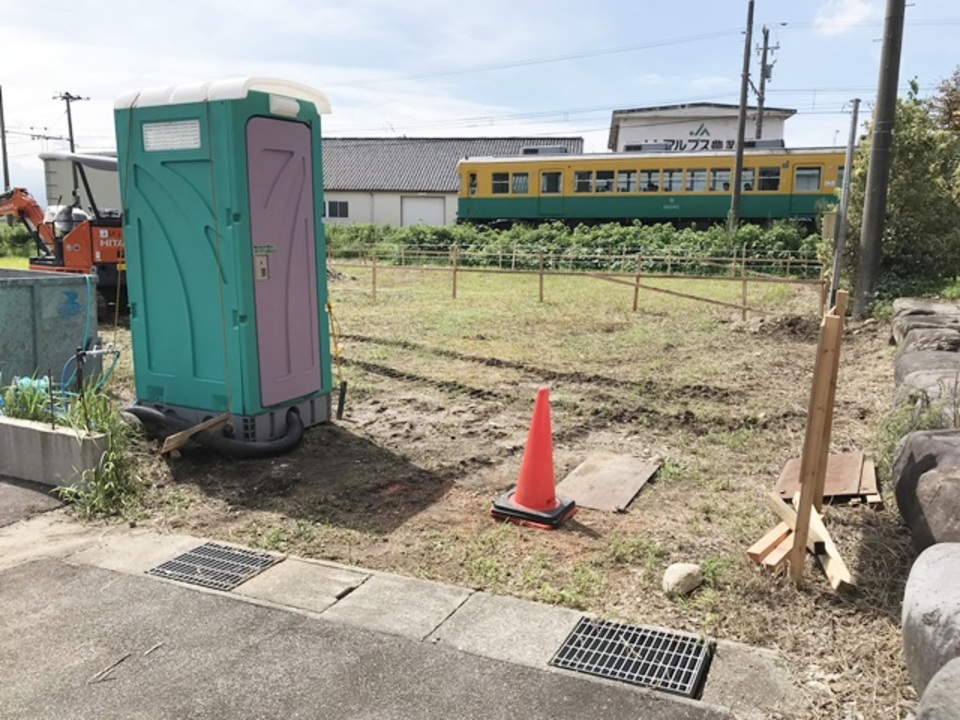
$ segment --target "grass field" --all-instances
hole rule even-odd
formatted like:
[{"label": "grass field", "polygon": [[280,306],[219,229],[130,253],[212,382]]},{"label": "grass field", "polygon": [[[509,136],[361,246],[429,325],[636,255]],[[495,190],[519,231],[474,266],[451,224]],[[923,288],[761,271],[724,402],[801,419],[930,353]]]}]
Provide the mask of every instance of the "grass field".
[{"label": "grass field", "polygon": [[[344,277],[329,284],[342,347],[340,370],[349,387],[344,421],[311,429],[301,447],[284,458],[238,463],[191,450],[151,469],[157,488],[149,495],[147,523],[167,528],[570,606],[621,620],[676,628],[780,649],[813,703],[808,717],[900,717],[914,699],[901,661],[899,606],[912,555],[894,509],[831,508],[827,522],[859,586],[855,596],[838,597],[811,559],[802,589],[760,572],[744,551],[777,522],[761,500],[788,459],[800,455],[818,328],[818,294],[810,287],[752,284],[747,304],[774,312],[741,319],[740,311],[640,290],[638,313],[632,312],[633,288],[589,278],[547,278],[541,304],[537,277],[459,274],[455,300],[450,273],[379,269],[374,299],[369,268],[341,268]],[[515,483],[537,388],[550,387],[556,473],[559,480],[597,449],[661,461],[663,467],[623,514],[584,510],[554,533],[497,524],[486,515],[492,500]],[[892,358],[883,327],[865,325],[849,328],[844,340],[833,439],[833,451],[876,449],[876,430],[889,410]],[[686,600],[669,600],[659,587],[665,566],[678,561],[700,562],[706,584]],[[650,281],[652,286],[733,303],[740,303],[740,283]]]}]

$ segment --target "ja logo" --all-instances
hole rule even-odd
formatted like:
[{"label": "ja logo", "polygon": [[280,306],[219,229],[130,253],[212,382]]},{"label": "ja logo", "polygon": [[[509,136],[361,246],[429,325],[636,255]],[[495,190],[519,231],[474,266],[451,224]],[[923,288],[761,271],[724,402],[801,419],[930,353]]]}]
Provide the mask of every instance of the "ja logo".
[{"label": "ja logo", "polygon": [[63,291],[64,300],[57,309],[58,316],[67,318],[77,316],[83,312],[83,307],[78,301],[78,293],[71,291]]},{"label": "ja logo", "polygon": [[710,133],[705,124],[706,123],[701,123],[699,127],[695,130],[688,131],[691,137],[709,137]]}]

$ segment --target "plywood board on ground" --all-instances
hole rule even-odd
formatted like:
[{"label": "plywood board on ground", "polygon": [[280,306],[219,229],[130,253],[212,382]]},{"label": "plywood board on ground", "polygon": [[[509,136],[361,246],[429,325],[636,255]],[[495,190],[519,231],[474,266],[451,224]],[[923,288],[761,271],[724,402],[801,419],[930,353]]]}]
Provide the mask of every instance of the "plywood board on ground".
[{"label": "plywood board on ground", "polygon": [[[861,479],[864,462],[864,453],[842,453],[828,455],[823,497],[827,498],[856,496],[877,492],[874,478],[874,490],[865,492],[861,490]],[[787,462],[774,489],[784,500],[789,500],[800,488],[799,478],[801,461],[799,457]]]},{"label": "plywood board on ground", "polygon": [[556,487],[557,494],[574,500],[577,506],[611,512],[621,512],[627,507],[643,486],[659,470],[660,464],[630,456],[604,452],[598,452],[590,455],[562,481]]}]

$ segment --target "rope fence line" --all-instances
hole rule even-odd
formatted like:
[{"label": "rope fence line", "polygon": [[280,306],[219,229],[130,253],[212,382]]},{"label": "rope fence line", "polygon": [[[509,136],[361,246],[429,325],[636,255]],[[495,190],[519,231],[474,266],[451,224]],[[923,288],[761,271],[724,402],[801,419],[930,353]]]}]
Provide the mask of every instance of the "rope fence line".
[{"label": "rope fence line", "polygon": [[[769,316],[770,311],[748,305],[748,284],[772,284],[817,286],[821,315],[824,307],[826,285],[823,265],[818,259],[796,253],[781,253],[778,257],[748,256],[746,246],[733,257],[717,256],[700,257],[683,254],[645,254],[623,250],[615,255],[572,255],[538,252],[517,252],[515,247],[506,254],[510,267],[504,267],[504,252],[462,251],[454,246],[448,251],[425,250],[418,248],[382,247],[328,251],[328,264],[339,268],[370,269],[372,279],[372,297],[376,301],[378,273],[386,270],[440,272],[451,274],[451,297],[456,300],[458,276],[464,273],[539,276],[539,302],[544,302],[544,282],[546,277],[587,277],[633,287],[633,312],[638,311],[640,289],[648,291],[740,310],[742,319],[746,320],[748,311]],[[737,282],[741,284],[741,303],[728,302],[649,285],[640,281],[659,280]],[[702,267],[708,272],[689,272]]]}]

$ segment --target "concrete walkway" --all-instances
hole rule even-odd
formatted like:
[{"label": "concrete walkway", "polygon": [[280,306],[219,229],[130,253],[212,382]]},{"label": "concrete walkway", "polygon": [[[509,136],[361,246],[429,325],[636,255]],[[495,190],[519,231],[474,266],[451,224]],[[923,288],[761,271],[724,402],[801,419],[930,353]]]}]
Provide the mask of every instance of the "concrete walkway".
[{"label": "concrete walkway", "polygon": [[[203,543],[203,539],[116,527],[104,530],[78,525],[59,510],[0,528],[0,663],[5,677],[0,689],[0,717],[179,718],[199,717],[556,718],[765,718],[802,710],[802,700],[778,654],[720,642],[701,703],[548,667],[547,663],[582,614],[570,610],[434,583],[332,564],[288,557],[229,593],[210,591],[145,575],[145,571]],[[105,678],[93,678],[119,661]]]}]

